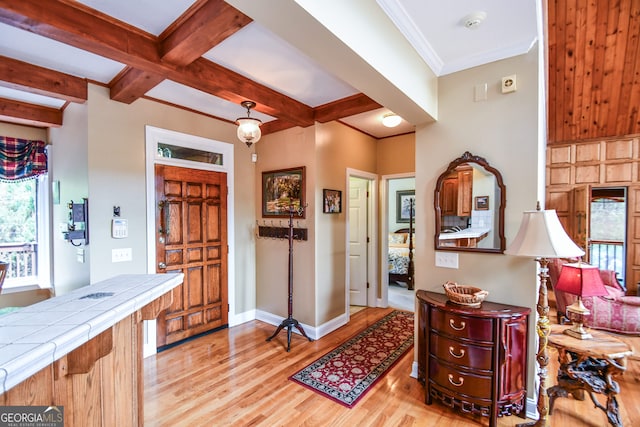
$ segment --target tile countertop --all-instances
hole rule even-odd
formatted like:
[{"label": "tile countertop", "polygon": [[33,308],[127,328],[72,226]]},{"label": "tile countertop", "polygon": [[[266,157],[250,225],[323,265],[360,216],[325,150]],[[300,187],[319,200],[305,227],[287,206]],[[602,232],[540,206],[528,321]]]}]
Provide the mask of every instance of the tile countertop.
[{"label": "tile countertop", "polygon": [[439,235],[439,240],[450,240],[468,238],[478,238],[490,232],[492,228],[484,227],[473,227],[465,229],[456,232],[444,233],[441,232]]},{"label": "tile countertop", "polygon": [[0,316],[0,395],[106,330],[118,322],[171,290],[183,282],[183,273],[177,274],[158,274],[120,275],[23,308],[15,312]]}]

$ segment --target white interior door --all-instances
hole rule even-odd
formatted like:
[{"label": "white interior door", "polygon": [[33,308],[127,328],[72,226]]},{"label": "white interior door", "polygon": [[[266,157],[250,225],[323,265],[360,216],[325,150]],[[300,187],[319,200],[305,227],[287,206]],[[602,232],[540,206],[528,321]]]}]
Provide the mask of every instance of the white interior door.
[{"label": "white interior door", "polygon": [[351,177],[349,181],[349,273],[350,305],[354,305],[367,306],[367,300],[368,276],[367,274],[368,266],[368,194],[369,181],[365,179],[355,177]]}]

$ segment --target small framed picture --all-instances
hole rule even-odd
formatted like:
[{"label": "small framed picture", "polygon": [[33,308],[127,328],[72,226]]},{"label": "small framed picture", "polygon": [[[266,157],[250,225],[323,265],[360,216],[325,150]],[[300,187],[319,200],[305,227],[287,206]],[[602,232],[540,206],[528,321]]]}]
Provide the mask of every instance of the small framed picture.
[{"label": "small framed picture", "polygon": [[488,210],[489,208],[489,196],[478,196],[476,197],[475,198],[475,209],[478,210]]},{"label": "small framed picture", "polygon": [[323,213],[341,213],[342,209],[342,202],[341,191],[328,189],[323,189]]},{"label": "small framed picture", "polygon": [[411,221],[415,218],[415,190],[402,190],[396,192],[396,222],[400,223],[403,222],[409,223]]}]

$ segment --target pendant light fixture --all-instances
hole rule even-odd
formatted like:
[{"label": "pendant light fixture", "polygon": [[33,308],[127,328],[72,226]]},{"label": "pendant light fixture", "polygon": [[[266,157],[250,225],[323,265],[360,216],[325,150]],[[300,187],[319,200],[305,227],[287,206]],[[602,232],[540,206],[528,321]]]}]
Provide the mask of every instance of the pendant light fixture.
[{"label": "pendant light fixture", "polygon": [[256,103],[252,101],[244,101],[240,104],[247,109],[247,117],[243,117],[236,119],[236,124],[238,125],[237,134],[238,138],[249,147],[260,140],[261,136],[261,132],[260,127],[262,123],[259,119],[253,118],[250,117],[250,110],[256,106]]}]

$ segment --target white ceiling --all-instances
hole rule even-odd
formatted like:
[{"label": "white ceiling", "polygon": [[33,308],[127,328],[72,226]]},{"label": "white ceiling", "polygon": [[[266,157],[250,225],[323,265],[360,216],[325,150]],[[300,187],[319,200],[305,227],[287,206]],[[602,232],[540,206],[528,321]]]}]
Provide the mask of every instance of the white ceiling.
[{"label": "white ceiling", "polygon": [[[380,7],[431,70],[438,76],[528,52],[537,39],[536,0],[459,0],[448,2],[437,0],[377,0],[377,5],[371,0],[349,0],[366,8]],[[288,96],[311,107],[317,107],[361,92],[327,70],[336,68],[318,62],[294,46],[295,40],[288,41],[277,36],[261,23],[261,17],[242,11],[255,20],[204,54],[205,58]],[[105,84],[109,83],[126,65],[4,24],[0,24],[0,55]],[[157,36],[193,4],[194,0],[159,1],[155,0],[77,0],[85,5]],[[149,97],[232,121],[246,114],[244,107],[171,81],[165,80],[147,93]],[[378,138],[414,131],[415,123],[403,122],[398,128],[386,129],[380,123],[381,117],[390,109],[382,108],[342,119],[344,123]],[[59,108],[63,101],[5,87],[0,83],[0,97]],[[476,12],[486,12],[486,19],[475,29],[465,28],[464,18]],[[252,115],[266,122],[275,118],[253,111]],[[278,9],[276,1],[270,13],[288,13]],[[326,7],[343,0],[325,0]],[[377,98],[365,93],[383,105]]]}]

